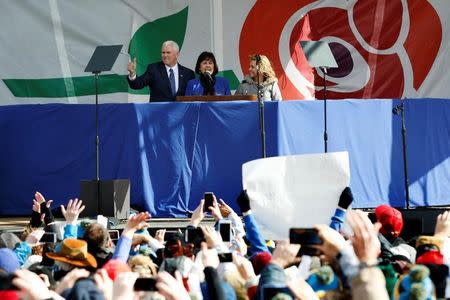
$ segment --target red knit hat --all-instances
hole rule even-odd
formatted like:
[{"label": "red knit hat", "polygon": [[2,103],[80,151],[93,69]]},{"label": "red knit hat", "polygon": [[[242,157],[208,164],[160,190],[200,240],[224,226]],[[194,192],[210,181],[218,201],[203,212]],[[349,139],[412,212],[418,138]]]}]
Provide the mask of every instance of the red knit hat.
[{"label": "red knit hat", "polygon": [[14,290],[2,290],[4,291],[0,291],[0,299],[7,300],[18,300],[20,299],[19,294],[19,292]]},{"label": "red knit hat", "polygon": [[440,265],[444,263],[444,261],[443,254],[438,250],[433,249],[424,253],[416,259],[416,264],[438,264]]},{"label": "red knit hat", "polygon": [[400,234],[403,227],[403,220],[401,212],[394,208],[388,205],[379,205],[375,210],[375,214],[378,222],[382,223],[382,226],[379,232],[385,236],[391,236],[398,237]]},{"label": "red knit hat", "polygon": [[132,271],[130,267],[124,262],[117,259],[110,259],[103,267],[107,272],[110,278],[114,281],[117,276],[121,273],[126,272],[130,272]]},{"label": "red knit hat", "polygon": [[260,274],[263,269],[271,262],[272,256],[269,252],[260,252],[256,254],[251,258],[251,261],[256,275]]}]

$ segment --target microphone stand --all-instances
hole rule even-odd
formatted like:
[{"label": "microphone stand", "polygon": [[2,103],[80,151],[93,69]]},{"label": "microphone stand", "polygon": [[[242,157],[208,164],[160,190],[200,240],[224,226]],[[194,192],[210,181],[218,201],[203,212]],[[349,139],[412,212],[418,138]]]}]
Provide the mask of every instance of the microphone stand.
[{"label": "microphone stand", "polygon": [[324,75],[323,79],[324,85],[324,100],[323,98],[324,104],[324,132],[323,136],[324,142],[324,152],[327,153],[328,134],[327,131],[327,103],[326,84],[326,77],[327,71],[326,67],[320,67]]},{"label": "microphone stand", "polygon": [[406,209],[410,209],[409,185],[408,175],[407,162],[407,153],[406,136],[405,115],[404,110],[405,110],[404,106],[404,102],[402,100],[401,104],[398,105],[392,109],[392,111],[394,115],[399,115],[400,113],[402,125],[401,133],[402,132],[403,161],[404,173],[404,182],[406,197]]},{"label": "microphone stand", "polygon": [[262,98],[261,91],[260,81],[259,74],[260,76],[259,70],[259,66],[260,58],[258,57],[257,56],[256,63],[257,86],[257,97],[259,105],[259,110],[260,130],[261,137],[262,153],[262,157],[266,159],[266,151],[265,132],[265,122],[264,105],[263,96]]},{"label": "microphone stand", "polygon": [[101,198],[100,180],[99,169],[99,146],[100,142],[99,137],[99,113],[98,92],[98,83],[99,71],[94,71],[93,74],[94,74],[95,82],[95,115],[96,136],[95,140],[96,148],[96,173],[97,199],[97,203],[98,211],[101,212],[103,211],[102,204],[100,200]]}]

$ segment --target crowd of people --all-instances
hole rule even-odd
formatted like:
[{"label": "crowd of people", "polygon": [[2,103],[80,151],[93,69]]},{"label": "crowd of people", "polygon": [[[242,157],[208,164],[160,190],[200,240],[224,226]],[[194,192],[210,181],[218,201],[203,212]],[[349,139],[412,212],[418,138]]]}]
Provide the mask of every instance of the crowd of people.
[{"label": "crowd of people", "polygon": [[[200,54],[197,60],[195,68],[195,72],[185,67],[178,63],[179,51],[179,45],[173,41],[167,41],[163,43],[161,50],[161,61],[156,63],[149,64],[145,72],[141,75],[137,77],[136,70],[137,61],[135,56],[128,66],[128,80],[129,86],[133,89],[141,89],[147,87],[150,89],[150,102],[170,101],[174,101],[177,96],[196,96],[207,95],[212,96],[231,95],[229,80],[224,77],[218,76],[219,68],[214,53],[205,51]],[[237,95],[256,95],[260,99],[267,101],[279,101],[283,99],[280,91],[275,73],[267,56],[258,54],[250,56],[249,69],[249,73],[238,87],[235,93]],[[194,78],[196,73],[199,78]]]},{"label": "crowd of people", "polygon": [[[193,212],[188,228],[173,232],[161,228],[151,235],[147,227],[152,218],[148,212],[139,212],[129,218],[117,241],[113,240],[107,228],[94,220],[80,219],[80,214],[85,208],[81,200],[69,200],[66,206],[60,206],[64,221],[61,228],[53,217],[51,200],[47,201],[42,194],[36,192],[33,202],[30,222],[20,236],[10,232],[0,234],[0,299],[255,299],[444,299],[449,295],[447,286],[449,257],[450,213],[446,212],[438,216],[434,235],[417,237],[408,243],[400,237],[404,224],[400,211],[387,205],[376,207],[373,223],[366,212],[348,209],[354,200],[350,188],[345,188],[337,200],[338,204],[329,224],[318,224],[308,230],[292,229],[298,236],[291,235],[290,240],[267,241],[263,238],[251,209],[251,201],[244,190],[236,200],[240,211],[236,212],[224,201],[213,196],[213,202],[206,205],[203,198]],[[217,221],[214,227],[204,226],[202,222],[208,213]],[[351,230],[344,229],[344,220]],[[302,237],[302,231],[309,233]]]}]

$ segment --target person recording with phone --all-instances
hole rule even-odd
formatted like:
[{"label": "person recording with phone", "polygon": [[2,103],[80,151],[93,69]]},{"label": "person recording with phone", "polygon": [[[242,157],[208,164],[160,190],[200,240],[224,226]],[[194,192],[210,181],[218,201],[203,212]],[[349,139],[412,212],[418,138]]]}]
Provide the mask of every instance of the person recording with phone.
[{"label": "person recording with phone", "polygon": [[275,73],[269,60],[265,55],[250,55],[249,73],[238,87],[234,95],[247,95],[252,94],[257,95],[259,90],[262,100],[269,101],[282,101],[282,96]]},{"label": "person recording with phone", "polygon": [[187,83],[186,96],[199,95],[231,95],[231,93],[228,80],[225,77],[217,76],[218,70],[218,66],[214,54],[210,52],[204,51],[199,56],[196,64],[195,71],[200,77],[191,80]]}]

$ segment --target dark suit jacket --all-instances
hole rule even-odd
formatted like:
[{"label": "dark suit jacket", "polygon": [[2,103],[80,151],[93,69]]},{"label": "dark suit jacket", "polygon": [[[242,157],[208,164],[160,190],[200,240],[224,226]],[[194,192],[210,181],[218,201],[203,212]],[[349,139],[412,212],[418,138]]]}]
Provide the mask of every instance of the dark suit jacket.
[{"label": "dark suit jacket", "polygon": [[149,64],[145,73],[140,76],[136,77],[136,79],[132,81],[128,79],[129,86],[133,89],[141,89],[147,86],[150,88],[150,102],[158,102],[175,101],[175,97],[185,95],[186,86],[188,81],[196,77],[193,71],[179,64],[178,65],[178,77],[179,87],[175,96],[172,95],[170,83],[165,66],[163,62],[159,62],[157,63]]}]

